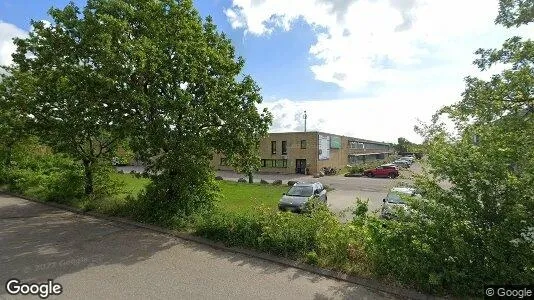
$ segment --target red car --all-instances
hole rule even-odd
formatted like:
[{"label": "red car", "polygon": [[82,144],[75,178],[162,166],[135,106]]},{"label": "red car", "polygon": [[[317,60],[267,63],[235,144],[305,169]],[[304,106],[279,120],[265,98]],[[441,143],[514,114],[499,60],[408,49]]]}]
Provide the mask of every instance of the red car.
[{"label": "red car", "polygon": [[384,177],[395,178],[399,176],[398,168],[394,165],[383,165],[374,169],[366,170],[364,173],[365,176],[370,177]]}]

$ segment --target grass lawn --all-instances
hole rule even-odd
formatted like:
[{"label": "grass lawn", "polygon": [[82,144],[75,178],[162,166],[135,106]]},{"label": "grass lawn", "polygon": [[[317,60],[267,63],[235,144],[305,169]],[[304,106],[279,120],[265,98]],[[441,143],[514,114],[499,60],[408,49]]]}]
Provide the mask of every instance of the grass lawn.
[{"label": "grass lawn", "polygon": [[[252,212],[257,207],[261,205],[275,209],[277,208],[277,204],[283,193],[288,191],[288,187],[284,185],[280,186],[241,183],[226,181],[216,181],[220,188],[222,197],[219,203],[220,207],[227,211],[236,212]],[[124,174],[114,173],[112,178],[124,183],[121,188],[121,192],[117,197],[122,200],[128,195],[136,196],[151,180],[144,178],[137,178],[131,174]]]},{"label": "grass lawn", "polygon": [[225,181],[219,181],[218,183],[223,197],[220,202],[220,205],[223,209],[234,212],[250,212],[261,205],[275,209],[277,208],[278,202],[282,196],[289,188],[286,186],[279,186],[256,184],[241,183]]},{"label": "grass lawn", "polygon": [[122,183],[120,195],[119,193],[118,198],[123,199],[128,195],[137,196],[138,193],[144,189],[146,185],[150,182],[150,179],[144,178],[142,177],[138,178],[131,174],[126,173],[122,174],[118,173],[111,173],[111,179]]}]

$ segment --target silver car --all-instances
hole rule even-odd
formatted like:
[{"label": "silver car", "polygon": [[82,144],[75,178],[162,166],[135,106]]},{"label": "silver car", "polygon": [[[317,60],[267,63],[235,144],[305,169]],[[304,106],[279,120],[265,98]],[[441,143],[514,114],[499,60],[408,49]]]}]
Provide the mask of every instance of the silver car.
[{"label": "silver car", "polygon": [[327,192],[323,185],[319,182],[313,183],[309,183],[299,182],[292,186],[287,193],[285,193],[279,202],[278,208],[283,211],[288,211],[295,212],[299,213],[304,211],[307,202],[312,199],[317,199],[327,204]]},{"label": "silver car", "polygon": [[422,197],[415,188],[407,187],[395,187],[397,188],[392,188],[385,198],[383,199],[383,203],[381,213],[381,217],[388,219],[394,218],[396,213],[400,210],[402,210],[407,213],[409,213],[409,209],[407,204],[401,197],[401,195],[405,195],[415,197]]},{"label": "silver car", "polygon": [[397,167],[398,166],[405,168],[409,168],[411,166],[412,162],[407,160],[402,159],[398,159],[393,162],[393,165],[394,163]]},{"label": "silver car", "polygon": [[414,163],[415,161],[415,157],[411,156],[405,156],[398,159],[403,160],[405,160],[411,162],[409,163]]}]

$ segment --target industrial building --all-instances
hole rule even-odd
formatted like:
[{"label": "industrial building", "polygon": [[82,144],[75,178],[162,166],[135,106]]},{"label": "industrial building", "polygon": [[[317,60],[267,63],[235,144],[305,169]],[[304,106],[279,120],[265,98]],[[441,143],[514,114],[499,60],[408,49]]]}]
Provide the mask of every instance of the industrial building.
[{"label": "industrial building", "polygon": [[[386,143],[320,132],[288,132],[286,133],[271,133],[261,141],[260,147],[261,165],[260,172],[271,173],[290,174],[294,173],[307,174],[317,173],[324,167],[329,168],[340,169],[348,164],[352,165],[375,160],[384,159],[394,152],[391,145]],[[233,170],[227,163],[225,157],[221,154],[215,154],[211,165],[218,170]]]}]

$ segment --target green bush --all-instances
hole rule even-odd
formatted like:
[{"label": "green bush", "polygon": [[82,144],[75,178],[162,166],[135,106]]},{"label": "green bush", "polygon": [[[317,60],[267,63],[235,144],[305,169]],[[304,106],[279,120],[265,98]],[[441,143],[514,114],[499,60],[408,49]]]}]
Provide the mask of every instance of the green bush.
[{"label": "green bush", "polygon": [[80,198],[83,194],[83,169],[81,165],[65,155],[51,153],[49,149],[38,144],[34,141],[27,141],[26,143],[18,145],[13,152],[13,158],[11,167],[7,172],[6,180],[10,190],[38,198],[47,201],[53,201],[64,202],[76,198]]},{"label": "green bush", "polygon": [[[317,251],[317,261],[347,261],[347,258],[339,258],[347,253],[349,239],[339,240],[335,238],[341,236],[335,231],[340,231],[343,226],[324,204],[313,201],[308,206],[308,212],[300,215],[287,212],[279,212],[266,209],[260,209],[254,214],[248,214],[230,213],[218,210],[199,219],[195,225],[196,234],[214,240],[223,242],[228,245],[247,247],[282,256],[298,259],[304,258],[312,252]],[[338,256],[335,258],[324,258],[324,256]]]},{"label": "green bush", "polygon": [[188,171],[194,167],[178,169],[171,171],[167,171],[156,174],[150,176],[152,180],[146,188],[138,197],[127,202],[127,204],[122,213],[139,221],[174,227],[181,227],[187,225],[187,220],[197,214],[210,212],[214,207],[215,202],[219,195],[217,186],[215,183],[211,168],[207,165],[196,164],[195,168],[195,172]]},{"label": "green bush", "polygon": [[64,154],[54,153],[47,147],[42,145],[34,137],[21,142],[14,147],[9,168],[4,169],[3,179],[9,190],[37,198],[41,200],[59,202],[85,206],[90,210],[96,205],[95,201],[106,202],[102,199],[107,199],[116,195],[120,186],[117,181],[112,180],[108,174],[114,170],[109,166],[102,163],[95,165],[93,179],[94,192],[89,199],[84,195],[84,171],[81,163]]},{"label": "green bush", "polygon": [[206,214],[197,220],[195,226],[195,232],[196,234],[213,240],[222,242],[229,246],[238,246],[254,248],[258,248],[259,237],[262,231],[261,220],[258,216],[250,214],[241,214],[228,212],[219,210],[215,210],[210,214]]}]

